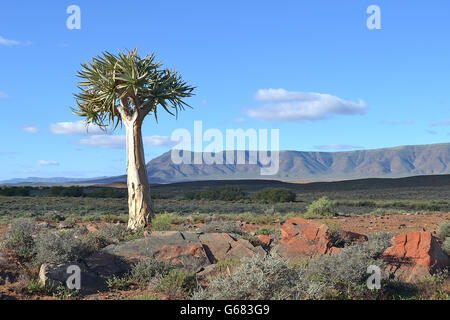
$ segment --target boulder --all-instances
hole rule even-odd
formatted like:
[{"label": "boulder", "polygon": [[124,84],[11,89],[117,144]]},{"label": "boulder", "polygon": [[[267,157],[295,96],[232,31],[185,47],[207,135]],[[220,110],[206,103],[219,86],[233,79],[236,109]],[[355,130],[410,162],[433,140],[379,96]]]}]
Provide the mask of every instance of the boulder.
[{"label": "boulder", "polygon": [[289,260],[296,259],[303,256],[312,257],[325,254],[329,251],[332,246],[328,232],[328,226],[317,221],[304,219],[305,218],[296,217],[287,220],[283,225],[281,229],[281,239],[279,243],[273,247],[272,251],[277,254]]},{"label": "boulder", "polygon": [[73,265],[77,265],[81,269],[80,280],[80,291],[83,293],[92,293],[106,288],[106,283],[105,279],[99,276],[90,270],[82,263],[68,263],[66,264],[45,264],[41,265],[39,273],[39,279],[41,284],[50,287],[67,287],[67,281],[72,274],[67,272],[69,267]]},{"label": "boulder", "polygon": [[225,259],[240,259],[244,257],[252,257],[255,255],[263,256],[266,254],[265,250],[260,247],[255,247],[247,240],[240,238],[236,239],[225,233],[207,233],[205,234],[201,234],[199,238],[209,257],[212,263]]},{"label": "boulder", "polygon": [[206,266],[210,264],[207,254],[201,243],[196,243],[196,244],[185,246],[163,246],[152,256],[156,259],[160,260],[169,261],[178,266],[191,271],[197,271],[201,270]]},{"label": "boulder", "polygon": [[396,278],[408,282],[413,282],[434,273],[436,270],[450,266],[450,259],[441,249],[436,239],[431,232],[417,231],[408,233],[403,233],[395,236],[392,240],[392,246],[386,249],[382,256],[383,260],[387,263],[387,267],[386,271],[389,273],[391,278]]},{"label": "boulder", "polygon": [[343,231],[340,232],[340,237],[345,240],[349,242],[357,242],[359,243],[364,242],[368,240],[368,237],[365,235],[354,232],[341,230]]},{"label": "boulder", "polygon": [[236,240],[226,233],[206,233],[199,235],[199,239],[203,245],[209,257],[211,262],[213,262],[224,259],[226,255],[231,248],[231,244]]}]

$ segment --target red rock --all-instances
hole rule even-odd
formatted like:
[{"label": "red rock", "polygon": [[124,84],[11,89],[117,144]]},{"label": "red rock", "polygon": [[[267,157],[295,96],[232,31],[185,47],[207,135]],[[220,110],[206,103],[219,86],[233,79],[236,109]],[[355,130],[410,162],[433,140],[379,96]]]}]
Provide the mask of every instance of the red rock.
[{"label": "red rock", "polygon": [[443,252],[434,236],[430,232],[420,231],[400,234],[392,238],[393,245],[385,250],[382,257],[387,263],[387,271],[402,280],[409,282],[413,282],[431,274],[438,269],[446,267],[450,265],[450,258]]},{"label": "red rock", "polygon": [[341,230],[343,231],[340,232],[340,237],[345,240],[352,242],[364,242],[368,240],[368,237],[365,235],[354,232]]},{"label": "red rock", "polygon": [[256,237],[261,246],[265,247],[269,246],[272,241],[272,238],[268,235],[257,235]]},{"label": "red rock", "polygon": [[286,220],[281,229],[281,238],[280,243],[275,249],[279,254],[287,259],[294,259],[303,256],[309,256],[311,257],[326,254],[332,246],[328,233],[328,226],[317,221],[304,219],[304,218],[297,217]]}]

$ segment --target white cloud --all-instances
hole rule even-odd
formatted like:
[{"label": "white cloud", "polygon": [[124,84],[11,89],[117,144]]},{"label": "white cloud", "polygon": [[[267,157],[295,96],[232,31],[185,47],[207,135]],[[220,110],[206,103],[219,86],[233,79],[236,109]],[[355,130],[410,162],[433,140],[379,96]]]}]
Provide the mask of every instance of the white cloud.
[{"label": "white cloud", "polygon": [[[104,148],[124,148],[126,145],[126,135],[93,135],[88,138],[75,141],[76,144],[81,145]],[[168,146],[174,144],[170,137],[166,136],[148,136],[143,138],[143,144],[147,146]]]},{"label": "white cloud", "polygon": [[20,42],[19,41],[6,39],[1,36],[0,37],[0,45],[11,46],[16,46],[20,44]]},{"label": "white cloud", "polygon": [[259,89],[255,95],[255,99],[259,101],[265,101],[266,103],[260,106],[247,109],[247,115],[252,118],[255,118],[266,121],[296,121],[319,120],[333,114],[346,115],[351,115],[364,114],[367,108],[366,102],[360,100],[357,102],[346,101],[338,97],[332,95],[326,94],[302,92],[290,92],[284,89]]},{"label": "white cloud", "polygon": [[356,145],[337,144],[330,144],[326,145],[314,146],[315,149],[322,150],[322,151],[329,150],[343,150],[360,149],[364,149],[364,147]]},{"label": "white cloud", "polygon": [[75,122],[61,122],[55,123],[50,125],[50,131],[55,134],[76,135],[101,134],[107,133],[99,127],[95,125],[90,125],[86,128],[85,124],[82,120]]},{"label": "white cloud", "polygon": [[56,161],[40,160],[38,161],[38,165],[43,166],[57,166],[60,164]]},{"label": "white cloud", "polygon": [[29,133],[34,134],[35,134],[39,133],[39,129],[37,127],[30,125],[26,126],[22,126],[22,130]]}]

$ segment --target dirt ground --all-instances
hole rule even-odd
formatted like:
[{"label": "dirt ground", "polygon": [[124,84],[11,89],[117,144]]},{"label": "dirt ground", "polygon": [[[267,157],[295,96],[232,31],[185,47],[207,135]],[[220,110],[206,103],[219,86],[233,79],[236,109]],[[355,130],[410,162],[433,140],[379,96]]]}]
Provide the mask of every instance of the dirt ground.
[{"label": "dirt ground", "polygon": [[[338,217],[322,220],[329,224],[337,224],[342,230],[354,232],[367,235],[382,231],[397,233],[402,233],[421,230],[428,231],[435,233],[438,229],[438,225],[445,221],[450,221],[450,213],[437,213],[433,214],[428,214],[424,215],[420,214],[409,214],[361,215]],[[264,225],[257,225],[247,224],[243,226],[243,231],[251,232],[261,227],[268,227],[279,228],[281,224],[275,223],[276,224]]]}]

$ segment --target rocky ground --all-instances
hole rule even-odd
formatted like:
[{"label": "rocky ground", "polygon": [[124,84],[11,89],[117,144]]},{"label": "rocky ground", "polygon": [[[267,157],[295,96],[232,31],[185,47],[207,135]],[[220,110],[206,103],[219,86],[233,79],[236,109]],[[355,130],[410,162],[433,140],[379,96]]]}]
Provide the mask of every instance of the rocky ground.
[{"label": "rocky ground", "polygon": [[[132,286],[123,291],[119,288],[108,289],[106,285],[107,279],[125,274],[133,263],[150,258],[170,262],[188,271],[195,272],[202,282],[221,272],[229,272],[233,265],[221,266],[220,261],[238,261],[244,257],[263,257],[268,254],[274,254],[292,262],[305,258],[313,258],[321,255],[334,254],[343,248],[336,244],[330,235],[332,230],[339,230],[339,236],[348,243],[365,242],[368,235],[381,231],[393,232],[396,236],[392,240],[392,245],[382,255],[388,265],[387,269],[394,276],[409,282],[432,273],[438,268],[449,267],[450,259],[441,249],[441,241],[436,234],[439,224],[450,220],[450,213],[425,214],[347,216],[324,219],[307,220],[300,217],[295,217],[281,223],[261,224],[253,224],[240,220],[240,226],[247,236],[230,233],[216,232],[205,233],[182,231],[146,231],[144,237],[110,245],[77,262],[82,271],[83,286],[82,293],[73,298],[82,299],[167,299],[171,296],[160,292],[153,287]],[[30,268],[4,250],[0,255],[0,299],[43,299],[70,298],[70,294],[64,293],[60,296],[47,293],[36,283],[37,290],[30,290],[30,280],[37,277],[43,285],[64,283],[68,264],[45,264],[36,269]],[[86,228],[87,233],[94,232],[106,223],[93,222],[78,224]],[[262,228],[269,228],[276,231],[266,235],[254,235],[253,233]],[[203,224],[193,224],[188,227],[192,230],[199,230]],[[8,226],[0,225],[0,233],[5,234]],[[172,225],[172,229],[180,229],[180,225]],[[450,287],[447,281],[446,290]]]}]

